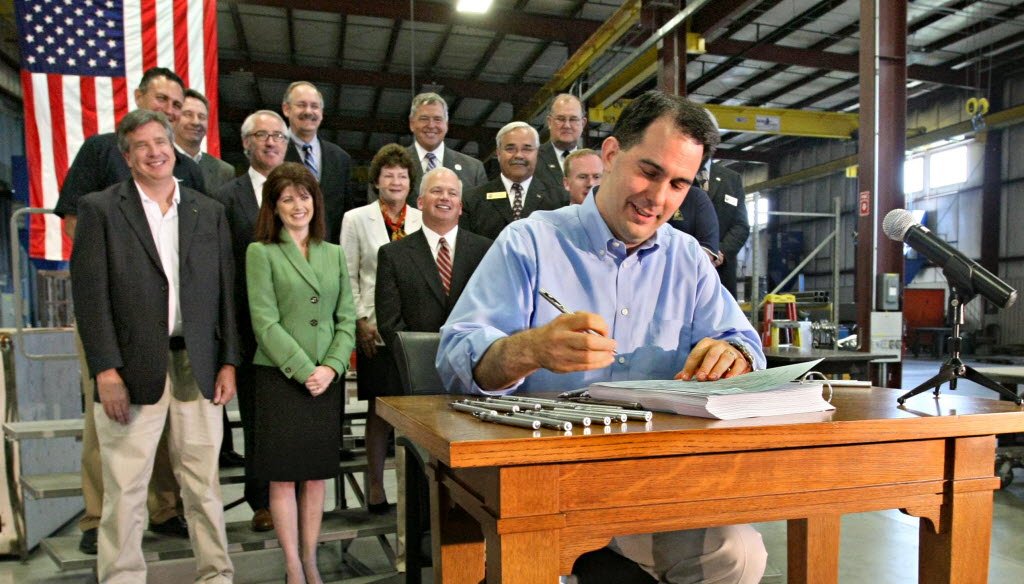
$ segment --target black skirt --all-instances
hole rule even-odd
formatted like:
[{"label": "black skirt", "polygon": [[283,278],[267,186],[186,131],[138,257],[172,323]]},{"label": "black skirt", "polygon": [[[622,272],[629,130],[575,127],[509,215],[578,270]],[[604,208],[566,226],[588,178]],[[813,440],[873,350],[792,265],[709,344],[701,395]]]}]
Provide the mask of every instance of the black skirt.
[{"label": "black skirt", "polygon": [[378,345],[376,355],[369,357],[357,348],[357,391],[359,400],[370,400],[376,397],[402,394],[397,367],[391,350],[385,345]]},{"label": "black skirt", "polygon": [[255,441],[253,471],[257,479],[272,481],[296,481],[326,479],[337,476],[340,462],[342,384],[336,381],[321,396],[313,397],[304,384],[287,377],[274,367],[256,365],[254,369],[253,384],[255,391]]}]

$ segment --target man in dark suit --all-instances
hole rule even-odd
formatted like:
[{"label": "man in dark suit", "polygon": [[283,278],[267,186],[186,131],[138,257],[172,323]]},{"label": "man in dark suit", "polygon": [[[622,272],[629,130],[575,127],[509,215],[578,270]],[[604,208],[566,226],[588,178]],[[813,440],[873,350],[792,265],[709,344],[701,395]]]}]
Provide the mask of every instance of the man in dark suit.
[{"label": "man in dark suit", "polygon": [[[461,187],[456,173],[450,169],[438,168],[425,174],[418,200],[423,220],[423,228],[400,240],[386,244],[379,249],[375,299],[379,331],[386,344],[392,345],[395,333],[403,330],[437,332],[446,319],[469,278],[491,244],[491,240],[459,228],[459,218],[462,212]],[[440,247],[440,239],[445,239],[448,257],[445,264]],[[443,281],[442,272],[448,273],[448,290]]]},{"label": "man in dark suit", "polygon": [[681,204],[668,221],[669,225],[694,237],[713,263],[716,264],[719,251],[719,229],[714,207],[706,192],[696,186],[691,186]]},{"label": "man in dark suit", "polygon": [[273,522],[269,507],[269,483],[254,477],[251,465],[255,442],[255,424],[253,373],[252,363],[257,345],[252,328],[248,299],[245,265],[246,251],[251,242],[262,199],[262,189],[268,174],[275,168],[283,163],[289,140],[285,122],[275,111],[261,110],[250,115],[244,120],[241,130],[244,152],[250,163],[247,172],[229,182],[216,193],[215,197],[224,205],[231,234],[232,248],[235,265],[234,297],[239,333],[242,364],[237,368],[239,407],[246,450],[251,455],[246,457],[246,473],[244,497],[254,512],[250,527],[257,532],[273,530]]},{"label": "man in dark suit", "polygon": [[499,177],[475,188],[465,190],[461,227],[490,239],[496,238],[503,228],[515,220],[529,216],[534,210],[551,210],[568,205],[567,193],[560,180],[557,187],[551,187],[536,179],[534,174],[537,163],[537,150],[539,146],[538,132],[526,122],[512,122],[499,129],[497,136],[497,155],[501,172]]},{"label": "man in dark suit", "polygon": [[180,116],[173,124],[175,133],[175,148],[196,162],[201,169],[207,193],[212,194],[217,192],[222,186],[235,177],[235,171],[231,165],[212,155],[202,151],[202,143],[208,132],[209,102],[203,94],[193,89],[186,89]]},{"label": "man in dark suit", "polygon": [[[735,297],[737,289],[737,253],[743,248],[750,234],[750,227],[747,214],[746,199],[741,175],[717,162],[712,162],[710,166],[710,172],[705,189],[708,193],[717,215],[720,238],[716,264],[721,281],[728,291]],[[702,177],[698,173],[698,181]]]},{"label": "man in dark suit", "polygon": [[[78,200],[88,193],[102,190],[131,178],[131,172],[118,146],[116,133],[104,133],[88,138],[78,152],[63,183],[54,213],[64,218],[64,229],[69,238],[75,239]],[[93,420],[93,381],[83,373],[82,385],[85,404],[81,474],[85,510],[78,523],[82,533],[79,550],[87,554],[95,554],[97,549],[97,530],[102,509],[103,489],[98,441]],[[187,526],[181,516],[181,502],[177,480],[171,471],[166,445],[162,446],[156,457],[150,488],[149,509],[150,530],[167,535],[188,536]],[[172,123],[180,116],[184,99],[184,84],[176,74],[168,69],[158,67],[146,71],[133,95],[139,109],[163,112]],[[183,186],[206,193],[200,167],[186,155],[175,151],[173,173]],[[86,372],[87,364],[80,358],[81,371]]]},{"label": "man in dark suit", "polygon": [[[190,88],[185,90],[181,114],[173,124],[175,136],[174,146],[177,151],[188,156],[199,165],[208,194],[212,195],[235,176],[234,168],[229,164],[214,156],[202,151],[202,143],[207,134],[209,107],[207,98],[201,93]],[[234,450],[233,438],[225,408],[223,421],[225,429],[220,456],[221,467],[238,467],[244,464],[243,457]]]},{"label": "man in dark suit", "polygon": [[482,162],[455,150],[447,148],[444,142],[448,127],[448,107],[446,102],[438,93],[422,93],[413,98],[409,119],[410,130],[413,135],[413,143],[406,149],[411,157],[418,162],[417,171],[412,179],[412,186],[408,198],[408,205],[415,207],[418,196],[421,177],[428,171],[441,166],[453,170],[462,184],[462,190],[467,191],[488,181]]},{"label": "man in dark suit", "polygon": [[288,121],[293,147],[287,148],[285,160],[305,164],[318,179],[325,202],[326,240],[332,243],[339,243],[341,221],[345,212],[365,204],[365,200],[357,197],[355,190],[348,187],[352,157],[338,145],[318,137],[317,133],[323,118],[323,96],[311,82],[298,81],[289,85],[285,93],[282,105],[284,116]]},{"label": "man in dark suit", "polygon": [[228,227],[222,205],[196,191],[180,187],[174,177],[173,128],[162,113],[141,109],[126,115],[118,125],[118,145],[131,171],[130,179],[82,198],[78,208],[80,222],[71,263],[72,292],[81,300],[74,308],[90,372],[96,383],[94,418],[101,449],[104,501],[99,533],[98,577],[100,581],[146,581],[146,563],[142,551],[142,516],[153,460],[166,426],[172,464],[179,477],[197,565],[195,581],[231,583],[234,568],[228,555],[217,456],[222,436],[221,409],[235,394],[235,366],[240,362],[232,290],[234,276]]},{"label": "man in dark suit", "polygon": [[536,177],[547,185],[561,186],[564,178],[563,170],[565,159],[569,154],[577,149],[586,126],[587,120],[581,101],[571,94],[560,94],[553,99],[547,118],[550,140],[541,146],[539,151]]}]

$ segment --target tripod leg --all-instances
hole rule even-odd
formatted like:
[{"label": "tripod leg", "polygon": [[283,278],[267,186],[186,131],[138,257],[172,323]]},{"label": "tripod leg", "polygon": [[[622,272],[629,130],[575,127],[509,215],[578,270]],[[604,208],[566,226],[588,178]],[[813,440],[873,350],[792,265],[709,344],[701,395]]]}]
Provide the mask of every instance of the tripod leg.
[{"label": "tripod leg", "polygon": [[936,389],[936,395],[942,384],[950,381],[956,378],[956,372],[958,367],[948,364],[944,364],[936,375],[922,383],[910,391],[904,394],[897,399],[898,404],[902,405],[909,398],[929,390],[930,389]]},{"label": "tripod leg", "polygon": [[966,366],[966,371],[965,378],[978,384],[997,392],[1005,398],[1013,401],[1018,405],[1022,405],[1022,398],[1002,385],[969,366]]}]

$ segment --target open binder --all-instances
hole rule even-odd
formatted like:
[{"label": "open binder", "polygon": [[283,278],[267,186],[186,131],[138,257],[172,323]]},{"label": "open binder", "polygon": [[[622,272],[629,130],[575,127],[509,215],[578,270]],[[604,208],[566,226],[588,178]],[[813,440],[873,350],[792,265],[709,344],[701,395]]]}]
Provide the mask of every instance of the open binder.
[{"label": "open binder", "polygon": [[730,419],[824,411],[836,409],[823,397],[824,381],[795,380],[806,376],[822,359],[758,371],[732,378],[713,381],[649,380],[601,382],[590,385],[586,393],[594,399],[637,402],[647,409],[672,413],[725,420]]}]

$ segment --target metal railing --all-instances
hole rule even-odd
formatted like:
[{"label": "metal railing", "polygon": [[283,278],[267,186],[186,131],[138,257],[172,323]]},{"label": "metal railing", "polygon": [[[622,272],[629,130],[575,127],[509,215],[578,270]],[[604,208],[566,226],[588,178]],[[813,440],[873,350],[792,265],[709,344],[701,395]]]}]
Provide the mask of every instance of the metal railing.
[{"label": "metal railing", "polygon": [[37,354],[28,352],[23,337],[32,334],[43,334],[51,331],[28,328],[24,327],[24,312],[23,308],[24,296],[21,274],[21,248],[18,236],[18,221],[24,215],[53,213],[53,209],[31,208],[22,208],[13,212],[10,220],[11,246],[11,272],[14,283],[14,295],[15,343],[23,355],[29,359],[46,361],[53,360],[77,360],[79,356],[75,353]]}]

